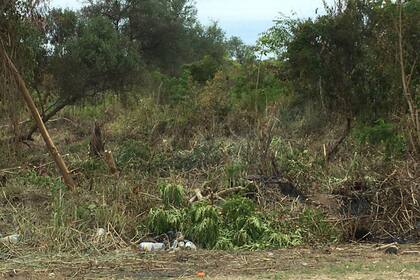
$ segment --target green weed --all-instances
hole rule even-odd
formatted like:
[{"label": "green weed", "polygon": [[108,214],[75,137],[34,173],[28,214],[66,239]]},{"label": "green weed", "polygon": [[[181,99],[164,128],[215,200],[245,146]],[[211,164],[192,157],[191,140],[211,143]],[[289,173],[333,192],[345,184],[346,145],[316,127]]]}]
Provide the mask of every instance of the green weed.
[{"label": "green weed", "polygon": [[354,133],[354,137],[358,140],[360,144],[369,144],[374,145],[378,147],[382,147],[386,157],[391,157],[392,155],[401,156],[406,152],[407,148],[407,142],[402,134],[398,134],[396,127],[392,124],[382,119],[380,119],[371,126],[360,126],[356,129]]},{"label": "green weed", "polygon": [[184,205],[185,203],[185,195],[183,186],[171,184],[161,184],[160,189],[160,194],[164,204],[167,207],[180,207]]}]

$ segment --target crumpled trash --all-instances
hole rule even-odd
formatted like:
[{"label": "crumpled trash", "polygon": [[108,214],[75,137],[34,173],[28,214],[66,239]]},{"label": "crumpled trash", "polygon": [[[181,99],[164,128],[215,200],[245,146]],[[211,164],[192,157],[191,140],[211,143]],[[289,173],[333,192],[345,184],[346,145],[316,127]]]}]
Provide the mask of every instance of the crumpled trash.
[{"label": "crumpled trash", "polygon": [[185,245],[185,248],[188,250],[193,250],[193,251],[197,250],[197,246],[192,242],[191,241],[187,241]]},{"label": "crumpled trash", "polygon": [[18,234],[11,234],[13,235],[6,236],[2,238],[0,238],[0,241],[1,243],[16,244],[20,241],[20,235]]},{"label": "crumpled trash", "polygon": [[141,242],[139,246],[140,251],[151,252],[156,251],[173,250],[171,251],[182,250],[190,250],[194,251],[197,250],[197,246],[191,241],[185,239],[184,235],[180,232],[174,232],[170,231],[170,232],[158,236],[147,241]]},{"label": "crumpled trash", "polygon": [[99,238],[105,236],[106,234],[106,230],[103,228],[97,228],[96,230],[95,237]]},{"label": "crumpled trash", "polygon": [[167,248],[166,247],[164,243],[144,242],[141,242],[139,245],[139,247],[140,251],[149,252],[163,251]]},{"label": "crumpled trash", "polygon": [[179,240],[181,241],[175,240],[172,245],[171,248],[171,249],[176,250],[178,249],[183,250],[193,250],[193,251],[197,250],[197,246],[192,242],[188,240]]}]

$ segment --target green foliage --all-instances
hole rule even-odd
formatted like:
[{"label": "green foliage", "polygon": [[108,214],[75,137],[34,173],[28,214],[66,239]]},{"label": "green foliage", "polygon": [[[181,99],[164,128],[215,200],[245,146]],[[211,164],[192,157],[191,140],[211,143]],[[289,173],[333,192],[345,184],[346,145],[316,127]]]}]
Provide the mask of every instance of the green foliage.
[{"label": "green foliage", "polygon": [[65,39],[61,45],[59,41],[55,46],[52,62],[52,72],[62,93],[66,97],[82,97],[87,93],[91,91],[121,90],[128,84],[131,78],[136,74],[140,64],[138,56],[132,45],[128,43],[124,37],[115,30],[111,22],[106,18],[99,16],[85,20],[79,19],[77,26],[77,33],[71,33],[71,37]]},{"label": "green foliage", "polygon": [[265,245],[268,247],[273,246],[271,247],[279,248],[302,245],[304,243],[300,228],[294,232],[290,230],[287,234],[283,233],[279,230],[272,230],[265,236],[264,237],[264,242],[269,245]]},{"label": "green foliage", "polygon": [[213,248],[217,242],[219,238],[221,225],[221,218],[217,208],[213,206],[202,203],[195,203],[188,211],[188,227],[186,230],[186,235],[193,240],[205,248]]},{"label": "green foliage", "polygon": [[[230,238],[234,247],[252,246],[250,247],[262,246],[262,237],[269,231],[270,227],[269,223],[258,213],[256,212],[254,203],[246,198],[240,197],[236,197],[226,201],[222,206],[222,211],[224,224],[227,229],[227,234],[231,233]],[[222,242],[219,246],[223,246]]]},{"label": "green foliage", "polygon": [[93,100],[85,100],[89,102],[87,102],[81,106],[79,106],[67,113],[71,114],[70,113],[75,115],[81,119],[84,120],[88,121],[97,120],[101,119],[106,113],[106,109],[105,106],[100,106],[102,105],[98,104],[97,100],[91,101]]},{"label": "green foliage", "polygon": [[294,28],[298,25],[299,21],[295,19],[283,15],[274,21],[274,26],[272,27],[261,35],[257,43],[257,48],[262,54],[267,55],[271,55],[275,54],[279,57],[285,52],[288,45],[293,39],[293,32]]},{"label": "green foliage", "polygon": [[196,168],[200,168],[204,169],[215,165],[220,163],[223,159],[223,155],[220,146],[212,141],[206,141],[200,143],[191,150],[181,150],[175,153],[171,159],[170,158],[171,167],[177,170],[182,170],[186,171],[191,170]]},{"label": "green foliage", "polygon": [[208,55],[207,55],[201,60],[185,66],[184,66],[186,70],[190,73],[193,80],[199,82],[203,83],[213,79],[220,66],[218,62],[215,59]]},{"label": "green foliage", "polygon": [[222,206],[222,211],[224,219],[227,223],[235,225],[235,228],[243,228],[248,218],[255,214],[255,207],[254,203],[250,200],[246,198],[240,197],[236,197],[226,201]]},{"label": "green foliage", "polygon": [[340,238],[339,233],[336,228],[327,221],[325,216],[320,210],[308,208],[303,211],[299,218],[299,226],[304,240],[309,243],[324,243],[337,242]]},{"label": "green foliage", "polygon": [[36,171],[32,170],[30,170],[18,177],[18,180],[22,182],[21,183],[26,185],[29,186],[35,186],[38,188],[50,189],[56,183],[55,179],[50,176],[46,175],[39,175]]},{"label": "green foliage", "polygon": [[406,151],[406,141],[403,135],[399,134],[396,129],[394,125],[381,119],[376,121],[374,125],[370,126],[364,126],[358,127],[354,133],[355,137],[361,145],[367,143],[373,145],[380,146],[384,147],[384,151],[387,156],[397,155],[398,156],[404,154]]},{"label": "green foliage", "polygon": [[[385,116],[404,105],[404,101],[401,87],[401,77],[399,61],[395,57],[397,44],[389,43],[397,41],[395,28],[398,12],[398,4],[389,1],[385,3],[380,1],[346,0],[340,5],[326,6],[326,13],[313,19],[299,20],[290,19],[284,17],[275,22],[274,26],[261,36],[259,43],[263,52],[276,54],[278,59],[284,62],[288,72],[287,77],[293,82],[295,94],[301,98],[302,102],[313,103],[322,103],[323,108],[333,112],[348,113],[368,119],[376,119],[380,116]],[[406,54],[405,61],[415,61],[417,54],[413,35],[418,33],[418,26],[415,22],[419,20],[418,1],[407,1],[403,5],[403,21],[404,47]],[[411,90],[415,91],[417,81],[412,81]],[[413,71],[418,72],[420,68],[416,67]]]},{"label": "green foliage", "polygon": [[281,64],[273,61],[265,61],[258,64],[247,65],[241,69],[241,73],[236,77],[234,85],[230,91],[231,101],[234,107],[238,107],[245,110],[250,111],[264,112],[268,105],[276,102],[280,98],[289,94],[292,92],[290,82],[279,80],[276,72],[281,70]]},{"label": "green foliage", "polygon": [[[46,1],[38,1],[34,4],[27,1],[19,0],[5,2],[4,0],[0,5],[1,11],[0,24],[2,31],[0,35],[0,39],[3,45],[29,86],[39,87],[41,79],[46,67],[45,57],[47,53],[44,47],[45,40],[45,35],[37,24],[37,20],[44,17],[44,12],[43,7]],[[14,56],[13,53],[19,53],[19,56]]]},{"label": "green foliage", "polygon": [[118,165],[124,168],[133,169],[140,169],[147,170],[150,158],[151,158],[151,153],[148,145],[142,141],[130,139],[125,141],[119,146],[117,154],[116,159]]},{"label": "green foliage", "polygon": [[170,208],[172,209],[152,208],[149,213],[147,221],[147,227],[150,232],[157,235],[165,233],[169,231],[179,231],[183,229],[183,225],[185,220],[184,215],[185,215],[183,211],[178,209]]},{"label": "green foliage", "polygon": [[293,178],[294,183],[295,182],[303,183],[308,184],[308,177],[312,176],[316,176],[318,171],[315,167],[316,158],[312,157],[309,150],[305,147],[294,147],[289,143],[278,137],[274,137],[272,143],[272,148],[276,155],[277,160],[279,165],[282,166],[284,174],[289,178]]},{"label": "green foliage", "polygon": [[48,28],[49,38],[51,44],[57,46],[63,46],[66,42],[68,40],[72,38],[77,34],[77,27],[79,19],[78,20],[78,15],[75,11],[64,9],[66,10],[58,9],[52,9],[47,16],[48,23],[47,28]]},{"label": "green foliage", "polygon": [[159,102],[164,103],[164,102],[169,103],[180,103],[189,99],[193,93],[193,84],[190,73],[188,69],[184,69],[179,77],[175,76],[170,76],[162,74],[158,72],[155,72],[154,77],[161,83],[160,90]]},{"label": "green foliage", "polygon": [[253,47],[245,45],[241,39],[239,37],[233,36],[226,42],[226,46],[227,50],[229,56],[240,64],[251,63],[256,60],[256,58]]},{"label": "green foliage", "polygon": [[92,158],[85,160],[84,161],[80,163],[80,169],[86,174],[94,174],[99,172],[99,173],[107,171],[107,167],[105,163],[101,160],[95,159],[90,159]]},{"label": "green foliage", "polygon": [[185,195],[183,186],[179,185],[171,184],[161,184],[160,189],[160,194],[164,204],[167,207],[173,206],[174,207],[180,207],[184,205],[185,203]]},{"label": "green foliage", "polygon": [[225,168],[225,174],[228,181],[229,182],[234,182],[241,179],[242,176],[246,170],[246,164],[241,162],[242,161],[236,161],[231,163],[225,164],[224,170]]},{"label": "green foliage", "polygon": [[[249,199],[237,197],[226,201],[220,208],[206,203],[197,203],[185,209],[180,210],[173,207],[167,211],[161,208],[155,208],[150,211],[148,218],[148,230],[156,234],[164,233],[170,230],[185,230],[186,236],[204,248],[209,248],[228,249],[245,247],[254,248],[277,246],[288,246],[292,244],[299,244],[294,237],[286,237],[287,234],[276,236],[269,222],[256,212],[255,206]],[[161,193],[162,197],[169,196]],[[271,239],[274,243],[269,243]],[[165,203],[168,207],[169,203]]]}]

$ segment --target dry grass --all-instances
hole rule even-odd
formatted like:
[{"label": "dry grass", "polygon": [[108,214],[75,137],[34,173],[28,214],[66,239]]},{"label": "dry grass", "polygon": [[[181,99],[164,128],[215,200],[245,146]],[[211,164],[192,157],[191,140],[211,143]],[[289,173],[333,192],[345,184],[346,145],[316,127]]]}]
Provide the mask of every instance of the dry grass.
[{"label": "dry grass", "polygon": [[[208,251],[165,253],[140,253],[135,250],[127,249],[101,255],[85,255],[77,256],[64,254],[60,255],[46,255],[32,254],[2,262],[0,266],[0,271],[4,278],[11,276],[23,276],[28,277],[20,279],[44,279],[49,276],[55,279],[159,279],[168,278],[197,279],[196,274],[201,271],[205,272],[208,279],[372,279],[418,279],[415,274],[420,275],[420,245],[403,246],[401,255],[395,256],[386,255],[374,245],[355,245],[316,249],[298,249],[258,252],[226,252]],[[404,251],[412,251],[404,255]]]}]

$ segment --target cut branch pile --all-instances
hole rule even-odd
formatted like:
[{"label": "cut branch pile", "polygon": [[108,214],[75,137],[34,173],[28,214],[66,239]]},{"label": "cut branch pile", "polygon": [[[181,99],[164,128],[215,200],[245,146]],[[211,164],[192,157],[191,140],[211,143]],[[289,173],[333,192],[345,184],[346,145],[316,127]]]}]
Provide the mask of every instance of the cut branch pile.
[{"label": "cut branch pile", "polygon": [[387,238],[394,237],[400,237],[414,239],[420,238],[418,224],[420,221],[420,178],[416,169],[415,163],[412,170],[407,172],[400,172],[394,171],[375,192],[372,198],[372,228],[377,234]]},{"label": "cut branch pile", "polygon": [[[356,182],[351,185],[346,185],[340,190],[334,193],[335,195],[329,200],[336,200],[341,204],[340,211],[328,211],[331,215],[335,217],[335,221],[342,226],[343,232],[349,234],[348,238],[358,241],[364,239],[375,241],[393,240],[394,241],[414,241],[420,239],[420,179],[417,168],[418,164],[412,162],[411,167],[396,169],[392,172],[376,185],[369,187],[362,182]],[[327,210],[323,204],[321,207]]]}]

